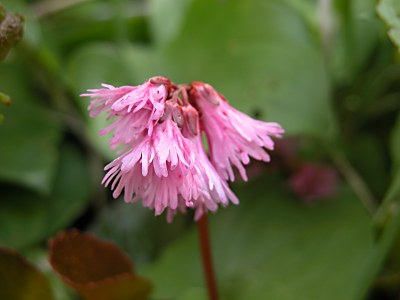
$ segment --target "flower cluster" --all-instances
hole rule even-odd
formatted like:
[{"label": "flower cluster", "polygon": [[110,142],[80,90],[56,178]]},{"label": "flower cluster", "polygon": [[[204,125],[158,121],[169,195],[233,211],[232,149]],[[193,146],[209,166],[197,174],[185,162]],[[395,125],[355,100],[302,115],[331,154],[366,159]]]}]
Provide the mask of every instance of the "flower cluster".
[{"label": "flower cluster", "polygon": [[[280,137],[283,131],[279,124],[255,120],[231,107],[224,98],[209,85],[201,82],[194,82],[189,85],[176,85],[164,77],[153,77],[140,86],[125,86],[119,87],[103,84],[103,88],[90,90],[81,96],[87,96],[93,99],[89,106],[90,116],[95,117],[104,111],[113,122],[110,126],[102,130],[99,134],[114,133],[109,145],[121,155],[105,167],[106,173],[103,180],[105,186],[111,185],[114,199],[119,197],[123,190],[125,202],[135,202],[141,199],[143,206],[154,209],[157,216],[166,209],[168,213],[167,218],[170,222],[177,211],[186,211],[186,208],[194,208],[196,220],[208,211],[216,212],[218,205],[227,206],[229,201],[238,205],[238,199],[230,189],[226,181],[235,179],[234,167],[238,170],[241,177],[247,181],[245,166],[250,162],[250,157],[258,160],[269,161],[270,157],[264,149],[273,150],[274,144],[272,137]],[[202,139],[202,132],[206,136],[209,148],[209,154],[204,150]]]}]

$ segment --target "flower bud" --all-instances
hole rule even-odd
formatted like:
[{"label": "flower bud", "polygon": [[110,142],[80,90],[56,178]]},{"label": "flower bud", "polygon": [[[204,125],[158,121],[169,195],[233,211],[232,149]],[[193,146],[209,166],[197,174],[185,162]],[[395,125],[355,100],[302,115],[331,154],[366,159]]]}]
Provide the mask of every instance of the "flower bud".
[{"label": "flower bud", "polygon": [[6,13],[3,6],[0,5],[0,60],[4,59],[11,48],[13,46],[22,38],[23,32],[24,16],[17,14]]}]

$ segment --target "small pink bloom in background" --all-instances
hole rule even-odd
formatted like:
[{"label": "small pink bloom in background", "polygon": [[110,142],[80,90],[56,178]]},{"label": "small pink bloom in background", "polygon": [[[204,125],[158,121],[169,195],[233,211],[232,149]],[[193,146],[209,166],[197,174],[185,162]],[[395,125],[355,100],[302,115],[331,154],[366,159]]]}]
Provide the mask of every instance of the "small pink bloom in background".
[{"label": "small pink bloom in background", "polygon": [[192,83],[193,89],[191,93],[191,97],[199,110],[201,117],[200,119],[202,128],[206,133],[209,145],[211,160],[219,173],[225,180],[235,181],[233,166],[237,168],[243,180],[247,181],[246,169],[243,167],[250,162],[250,157],[267,162],[270,161],[270,156],[264,149],[274,150],[274,144],[272,137],[280,138],[284,131],[278,123],[271,123],[256,120],[237,110],[230,106],[222,96],[213,89],[210,85],[198,82]]},{"label": "small pink bloom in background", "polygon": [[300,198],[307,202],[312,202],[320,199],[325,198],[333,197],[336,193],[338,182],[338,175],[336,171],[331,167],[324,165],[308,163],[305,163],[293,174],[290,180],[289,184],[294,193]]},{"label": "small pink bloom in background", "polygon": [[[247,180],[246,172],[243,165],[249,164],[250,157],[269,162],[270,156],[264,149],[272,150],[274,146],[273,137],[280,137],[283,131],[279,124],[257,121],[234,109],[208,84],[197,82],[187,85],[176,85],[164,77],[153,77],[143,84],[135,87],[128,86],[118,87],[103,84],[104,88],[91,90],[80,96],[87,96],[93,99],[89,106],[90,116],[95,117],[104,111],[113,123],[99,133],[114,132],[109,145],[114,149],[118,148],[119,156],[105,167],[106,172],[102,184],[112,187],[114,199],[124,193],[125,202],[142,201],[143,206],[154,209],[156,216],[167,210],[168,221],[172,221],[173,216],[179,211],[185,212],[188,207],[194,209],[196,221],[207,211],[215,212],[219,205],[225,207],[231,202],[238,205],[239,200],[229,188],[227,180],[234,181],[233,166],[238,169],[243,179]],[[202,141],[202,130],[206,133],[210,149],[211,161],[206,153]]]}]

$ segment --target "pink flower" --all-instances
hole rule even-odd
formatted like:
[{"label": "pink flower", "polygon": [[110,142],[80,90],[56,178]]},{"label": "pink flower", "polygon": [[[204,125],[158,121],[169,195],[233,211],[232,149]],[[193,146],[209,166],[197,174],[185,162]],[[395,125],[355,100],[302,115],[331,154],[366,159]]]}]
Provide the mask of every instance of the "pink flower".
[{"label": "pink flower", "polygon": [[185,137],[174,118],[183,121],[180,107],[167,101],[165,113],[161,120],[154,128],[152,135],[144,134],[137,139],[138,143],[132,144],[130,150],[119,157],[105,167],[107,171],[102,183],[107,186],[112,182],[113,197],[117,199],[124,190],[124,198],[126,202],[135,202],[141,199],[143,206],[154,209],[157,216],[168,208],[168,220],[172,222],[172,218],[178,210],[185,211],[186,207],[193,207],[196,211],[195,218],[197,219],[208,210],[216,211],[219,203],[226,207],[230,198],[235,205],[239,201],[230,190],[225,181],[221,179],[209,161],[202,147],[199,131],[197,126],[197,136]]},{"label": "pink flower", "polygon": [[102,134],[106,134],[111,131],[115,131],[110,143],[113,149],[121,145],[126,145],[133,142],[140,137],[144,131],[150,136],[155,125],[164,113],[166,99],[168,95],[168,90],[171,86],[171,82],[167,79],[162,77],[153,77],[143,84],[138,86],[123,86],[117,88],[111,85],[101,84],[105,88],[88,90],[89,93],[80,95],[95,98],[88,107],[91,117],[96,117],[102,112],[107,112],[107,118],[112,118],[116,120],[108,127],[99,132]]},{"label": "pink flower", "polygon": [[198,109],[200,113],[201,128],[206,132],[212,162],[219,174],[226,180],[234,181],[235,177],[232,166],[236,166],[243,180],[247,181],[246,169],[243,167],[250,162],[250,157],[267,162],[271,159],[269,155],[264,149],[273,150],[274,144],[272,137],[279,138],[284,131],[278,123],[272,123],[255,120],[230,106],[223,97],[213,89],[210,85],[199,82],[193,82],[190,96],[191,100]]},{"label": "pink flower", "polygon": [[196,210],[195,216],[195,220],[197,220],[208,210],[214,212],[218,209],[218,205],[227,206],[230,200],[233,204],[239,204],[239,201],[235,194],[231,191],[224,179],[223,180],[209,160],[202,143],[200,129],[198,112],[190,105],[188,105],[183,108],[183,112],[185,119],[183,130],[183,134],[192,142],[195,160],[194,165],[202,182],[202,186],[200,190],[200,197],[194,201],[194,206]]},{"label": "pink flower", "polygon": [[305,163],[294,173],[290,180],[289,184],[294,193],[305,201],[308,202],[312,202],[322,198],[326,198],[333,197],[336,193],[338,182],[338,175],[336,171],[332,168],[325,165],[321,165],[313,163]]},{"label": "pink flower", "polygon": [[[102,181],[106,186],[113,181],[111,187],[114,191],[113,195],[116,199],[124,189],[124,197],[126,202],[135,202],[141,198],[144,206],[154,208],[157,215],[162,213],[165,208],[177,209],[178,198],[190,202],[198,198],[201,183],[193,166],[195,158],[190,141],[184,138],[178,125],[173,121],[171,111],[155,126],[153,132],[150,136],[144,133],[136,139],[136,142],[129,145],[131,149],[106,166],[107,173]],[[168,110],[171,105],[167,103]]]},{"label": "pink flower", "polygon": [[[273,149],[272,137],[279,137],[283,131],[278,124],[256,121],[230,107],[223,98],[208,85],[201,83],[194,83],[190,85],[175,85],[163,77],[154,77],[143,84],[135,87],[125,86],[117,88],[107,84],[101,89],[92,90],[82,95],[94,98],[89,106],[90,114],[93,118],[103,112],[114,122],[100,133],[114,132],[110,144],[113,149],[118,148],[121,155],[105,167],[106,173],[102,182],[106,186],[112,185],[113,197],[118,198],[123,192],[125,202],[142,201],[143,206],[154,209],[156,215],[168,210],[168,220],[172,221],[173,216],[179,211],[185,212],[188,207],[194,209],[196,221],[207,211],[215,212],[220,205],[225,207],[231,202],[238,205],[239,201],[227,184],[227,178],[234,180],[232,164],[238,168],[243,178],[247,178],[243,165],[249,163],[249,157],[269,161],[269,156],[263,148]],[[209,140],[211,161],[204,149],[201,136],[201,130],[205,131]],[[199,121],[199,113],[196,109],[200,109],[201,117]]]}]

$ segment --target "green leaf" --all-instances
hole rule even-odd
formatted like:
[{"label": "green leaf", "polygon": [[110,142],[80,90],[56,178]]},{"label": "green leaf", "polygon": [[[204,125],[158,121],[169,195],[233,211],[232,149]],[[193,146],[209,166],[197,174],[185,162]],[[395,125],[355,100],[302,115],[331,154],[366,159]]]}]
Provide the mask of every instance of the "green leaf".
[{"label": "green leaf", "polygon": [[59,120],[45,108],[39,104],[40,101],[36,99],[33,92],[29,87],[28,80],[26,77],[26,70],[20,63],[12,63],[8,64],[3,64],[0,73],[0,90],[9,95],[12,101],[12,106],[7,109],[7,119],[0,128],[0,180],[7,182],[19,184],[32,188],[44,194],[49,193],[52,185],[58,156],[58,145],[61,135],[61,128]]},{"label": "green leaf", "polygon": [[393,180],[390,187],[387,192],[385,197],[374,218],[374,227],[375,231],[374,242],[368,251],[368,255],[364,269],[360,276],[360,279],[354,299],[359,300],[365,299],[368,289],[378,273],[387,258],[387,257],[399,236],[400,230],[400,169],[397,169]]},{"label": "green leaf", "polygon": [[7,120],[0,128],[0,179],[7,182],[17,183],[35,189],[40,192],[44,193],[48,193],[52,184],[56,164],[58,156],[57,151],[57,147],[60,137],[60,128],[58,120],[45,109],[37,105],[22,102],[21,99],[12,98],[14,103],[7,111]]},{"label": "green leaf", "polygon": [[349,158],[353,166],[362,177],[366,184],[377,199],[383,199],[390,182],[390,177],[387,171],[386,162],[385,160],[387,155],[382,144],[381,140],[374,138],[374,136],[370,135],[357,134],[346,146],[346,154]]},{"label": "green leaf", "polygon": [[[101,83],[107,83],[116,86],[121,85],[125,82],[129,82],[126,68],[120,58],[121,56],[116,47],[110,44],[101,43],[97,43],[81,47],[72,54],[68,62],[68,80],[76,94],[78,103],[88,116],[86,108],[89,104],[89,98],[77,97],[88,89],[92,89],[101,88]],[[100,116],[93,119],[88,118],[87,136],[100,152],[106,157],[110,159],[115,158],[115,154],[110,149],[108,144],[111,134],[104,136],[99,136],[98,131],[108,126],[105,116]]]},{"label": "green leaf", "polygon": [[[66,9],[57,10],[52,12],[51,7],[42,2],[34,6],[38,14],[42,16],[41,21],[43,29],[43,34],[64,53],[68,53],[71,47],[79,47],[91,41],[105,40],[115,42],[116,37],[118,37],[118,17],[123,18],[123,30],[125,30],[130,40],[147,40],[148,31],[144,3],[141,1],[81,1],[79,4],[70,6]],[[122,16],[118,16],[120,7],[122,11]]]},{"label": "green leaf", "polygon": [[394,44],[400,49],[400,3],[396,0],[381,0],[377,6],[377,11],[380,16],[385,22],[389,27],[388,35]]},{"label": "green leaf", "polygon": [[335,8],[332,12],[336,17],[334,30],[334,34],[331,38],[333,51],[332,52],[333,75],[340,84],[347,83],[354,79],[363,69],[368,62],[375,48],[379,38],[380,28],[380,23],[375,12],[375,0],[357,0],[349,1],[345,0],[335,1]]},{"label": "green leaf", "polygon": [[2,229],[0,232],[0,243],[17,248],[22,248],[44,239],[61,228],[67,225],[82,212],[89,195],[89,173],[88,166],[85,159],[79,151],[71,146],[65,145],[62,150],[57,174],[54,187],[50,195],[47,197],[40,196],[26,190],[8,187],[2,187],[2,200],[0,203],[0,226]]},{"label": "green leaf", "polygon": [[391,134],[391,153],[394,164],[394,170],[396,170],[400,169],[400,114],[399,112],[397,119],[397,120]]},{"label": "green leaf", "polygon": [[0,299],[25,300],[50,300],[54,299],[52,292],[46,277],[22,256],[13,250],[0,247]]},{"label": "green leaf", "polygon": [[176,36],[179,32],[182,27],[182,25],[186,12],[193,0],[151,0],[150,3],[149,16],[150,14],[150,24],[152,31],[153,37],[156,44],[164,44],[168,42]]},{"label": "green leaf", "polygon": [[329,82],[318,40],[311,33],[301,15],[283,1],[242,1],[236,0],[223,2],[210,0],[195,0],[189,8],[182,24],[182,30],[168,45],[158,48],[161,62],[159,72],[177,82],[203,81],[211,84],[230,101],[232,105],[247,113],[260,113],[263,119],[282,123],[288,134],[311,134],[328,138],[333,134],[334,124],[329,101]]},{"label": "green leaf", "polygon": [[71,85],[74,90],[80,93],[84,92],[89,88],[93,88],[100,87],[100,83],[109,83],[115,85],[119,85],[125,82],[129,76],[126,72],[126,68],[121,60],[118,48],[111,44],[105,43],[93,43],[80,47],[75,51],[71,55],[68,62],[68,78]]},{"label": "green leaf", "polygon": [[[67,225],[82,212],[86,205],[90,192],[90,175],[89,166],[87,162],[87,158],[76,148],[71,145],[65,144],[62,149],[59,166],[59,170],[55,183],[53,193],[49,200],[53,203],[48,203],[47,209],[47,222],[46,226],[50,234]],[[53,217],[57,215],[57,219]]]},{"label": "green leaf", "polygon": [[7,112],[7,120],[0,128],[0,140],[2,141],[0,145],[0,179],[7,182],[19,183],[37,190],[43,193],[48,193],[53,180],[54,168],[57,161],[57,151],[56,147],[60,136],[59,126],[54,118],[45,111],[39,107],[14,101],[13,106]]},{"label": "green leaf", "polygon": [[[289,196],[285,190],[280,188],[281,183],[268,182],[265,178],[243,186],[238,193],[241,202],[240,206],[223,209],[211,218],[210,231],[216,271],[222,299],[277,299],[284,300],[319,299],[328,300],[333,299],[353,300],[359,278],[365,263],[366,251],[371,245],[370,219],[357,199],[347,188],[343,188],[336,198],[328,202],[319,203],[311,207],[306,207]],[[191,293],[198,294],[198,289],[204,288],[204,283],[200,260],[196,231],[192,231],[168,249],[155,264],[147,268],[144,273],[155,281],[156,297],[181,299],[182,294],[189,299]]]}]

